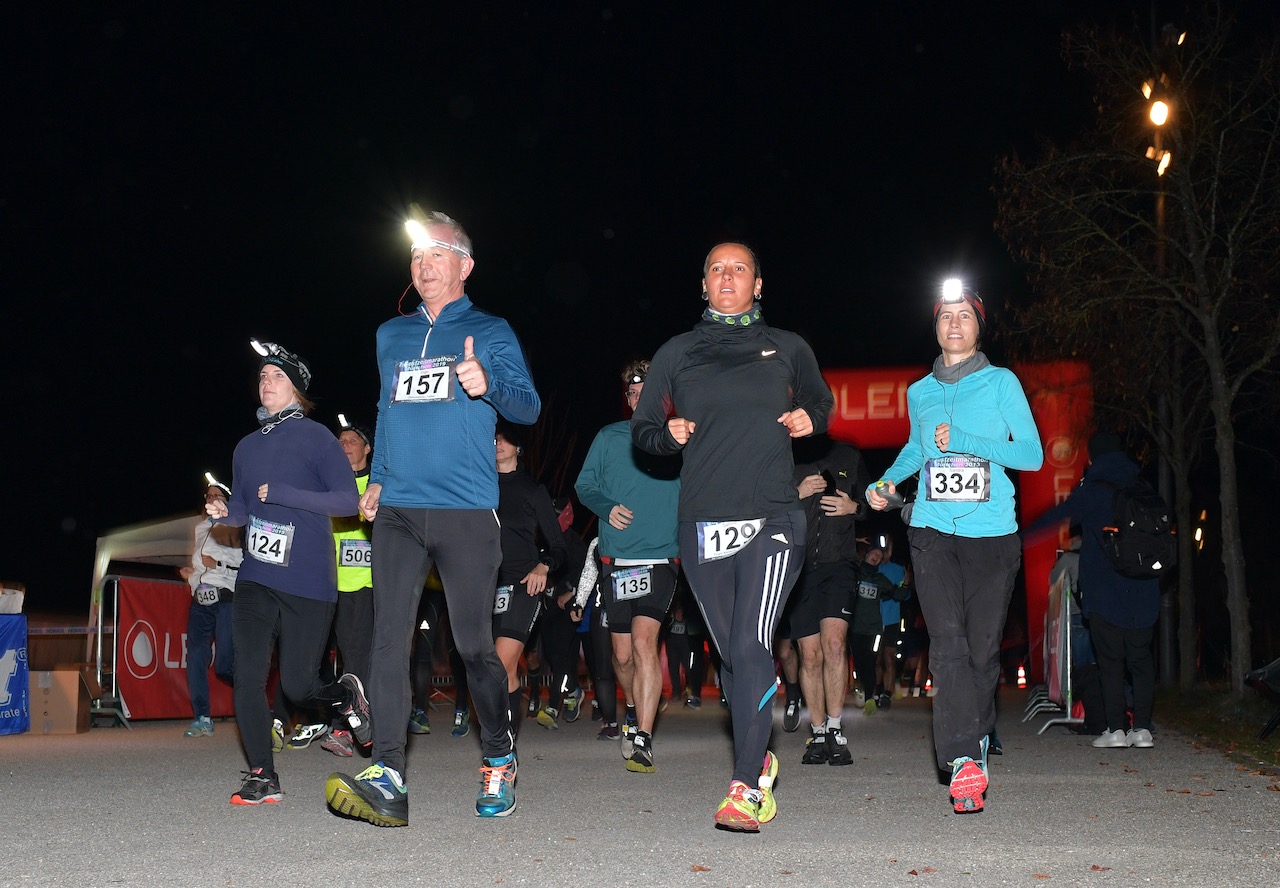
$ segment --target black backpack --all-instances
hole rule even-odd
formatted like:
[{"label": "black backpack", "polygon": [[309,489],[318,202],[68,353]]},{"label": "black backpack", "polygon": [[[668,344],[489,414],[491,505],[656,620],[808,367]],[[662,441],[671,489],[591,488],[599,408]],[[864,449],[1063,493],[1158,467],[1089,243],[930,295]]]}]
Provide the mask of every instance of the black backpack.
[{"label": "black backpack", "polygon": [[1161,577],[1172,571],[1177,562],[1177,540],[1170,509],[1161,496],[1145,481],[1137,479],[1126,485],[1108,484],[1113,490],[1111,523],[1103,528],[1103,547],[1113,568],[1123,576],[1136,579],[1149,579]]}]

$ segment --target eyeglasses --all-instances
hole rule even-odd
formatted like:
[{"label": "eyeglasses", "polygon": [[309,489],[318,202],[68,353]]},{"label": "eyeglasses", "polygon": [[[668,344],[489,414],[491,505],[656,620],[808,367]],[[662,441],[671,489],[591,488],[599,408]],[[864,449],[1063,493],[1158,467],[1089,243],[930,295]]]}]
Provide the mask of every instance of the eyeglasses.
[{"label": "eyeglasses", "polygon": [[640,396],[641,392],[628,389],[625,394],[626,401],[638,400]]}]

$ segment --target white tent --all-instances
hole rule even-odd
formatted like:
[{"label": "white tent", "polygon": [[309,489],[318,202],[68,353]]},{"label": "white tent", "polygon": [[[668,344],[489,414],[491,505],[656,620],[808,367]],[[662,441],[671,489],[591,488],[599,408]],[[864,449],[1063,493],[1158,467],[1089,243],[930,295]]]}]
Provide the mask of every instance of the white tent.
[{"label": "white tent", "polygon": [[194,514],[143,523],[109,531],[98,538],[93,577],[93,590],[98,590],[112,561],[119,561],[178,567],[190,562],[195,527],[206,519]]},{"label": "white tent", "polygon": [[[129,562],[141,564],[178,567],[190,562],[194,538],[194,529],[204,518],[196,514],[156,520],[112,530],[99,537],[97,541],[87,625],[91,630],[86,642],[85,658],[96,659],[99,683],[103,680],[104,657],[109,653],[103,649],[105,633],[111,634],[114,646],[114,601],[108,625],[103,624],[104,581],[113,562]],[[107,657],[114,673],[114,648]]]}]

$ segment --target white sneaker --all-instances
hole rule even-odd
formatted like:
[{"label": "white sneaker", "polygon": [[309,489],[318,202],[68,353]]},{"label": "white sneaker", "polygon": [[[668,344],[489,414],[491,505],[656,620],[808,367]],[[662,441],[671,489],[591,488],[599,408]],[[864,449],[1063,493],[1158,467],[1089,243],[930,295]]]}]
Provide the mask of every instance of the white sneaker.
[{"label": "white sneaker", "polygon": [[1122,748],[1129,747],[1130,743],[1126,738],[1126,733],[1118,729],[1113,731],[1105,731],[1098,737],[1092,741],[1092,746],[1096,748]]},{"label": "white sneaker", "polygon": [[321,723],[306,724],[299,723],[287,744],[289,749],[303,749],[308,747],[312,742],[321,738],[329,732],[329,725]]},{"label": "white sneaker", "polygon": [[1137,748],[1152,748],[1154,745],[1153,737],[1149,730],[1145,729],[1129,730],[1125,736],[1126,745]]}]

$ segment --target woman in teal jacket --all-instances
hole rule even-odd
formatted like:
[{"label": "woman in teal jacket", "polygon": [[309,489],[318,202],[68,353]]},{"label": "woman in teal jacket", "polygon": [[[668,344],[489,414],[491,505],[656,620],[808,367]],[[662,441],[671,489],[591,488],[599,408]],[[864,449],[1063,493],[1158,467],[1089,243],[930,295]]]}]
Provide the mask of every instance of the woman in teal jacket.
[{"label": "woman in teal jacket", "polygon": [[908,387],[907,401],[911,427],[908,441],[879,483],[868,488],[867,502],[875,509],[886,509],[899,483],[920,472],[919,493],[907,516],[917,595],[930,633],[930,664],[938,692],[934,699],[934,738],[938,767],[951,773],[950,790],[955,812],[966,813],[983,809],[987,781],[986,759],[988,738],[995,726],[994,694],[999,674],[999,647],[1010,596],[1021,559],[1013,487],[1006,470],[1035,471],[1042,465],[1043,451],[1026,397],[1012,371],[992,366],[979,348],[986,321],[982,298],[950,280],[934,307],[935,332],[941,351],[930,374]]}]

